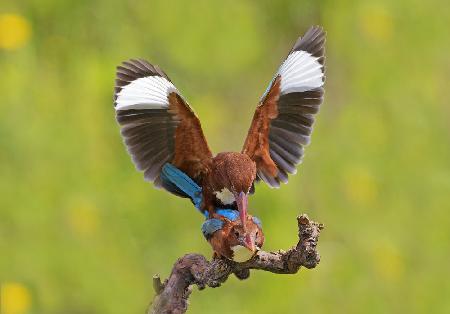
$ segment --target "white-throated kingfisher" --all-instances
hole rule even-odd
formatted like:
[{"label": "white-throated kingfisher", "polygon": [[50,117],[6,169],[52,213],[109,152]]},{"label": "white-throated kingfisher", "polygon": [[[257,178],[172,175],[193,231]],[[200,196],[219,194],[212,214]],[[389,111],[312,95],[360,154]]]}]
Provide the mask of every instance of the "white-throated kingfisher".
[{"label": "white-throated kingfisher", "polygon": [[304,155],[304,146],[309,144],[315,116],[323,100],[325,33],[320,26],[310,28],[303,37],[299,38],[278,70],[260,100],[241,152],[223,152],[214,156],[209,148],[197,117],[170,79],[160,68],[140,59],[133,59],[123,62],[117,69],[114,103],[117,118],[125,144],[138,170],[143,172],[146,180],[178,196],[189,198],[207,219],[202,226],[202,232],[211,245],[216,255],[240,262],[250,259],[263,244],[264,238],[259,219],[248,214],[248,196],[254,192],[255,181],[263,180],[271,187],[280,187],[280,182],[288,183],[288,174],[294,174]]}]

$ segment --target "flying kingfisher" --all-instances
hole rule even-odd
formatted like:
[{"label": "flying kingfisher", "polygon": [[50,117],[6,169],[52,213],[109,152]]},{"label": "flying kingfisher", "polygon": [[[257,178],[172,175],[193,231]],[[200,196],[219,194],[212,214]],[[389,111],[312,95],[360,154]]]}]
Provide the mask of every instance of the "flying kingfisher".
[{"label": "flying kingfisher", "polygon": [[133,59],[123,62],[117,69],[114,102],[116,115],[126,147],[137,169],[143,172],[146,180],[178,196],[188,198],[206,218],[202,226],[202,232],[212,247],[216,256],[242,262],[251,258],[265,242],[260,220],[247,212],[248,196],[254,193],[255,182],[262,180],[271,187],[278,188],[281,182],[288,183],[288,174],[295,174],[297,165],[302,161],[305,146],[309,144],[316,113],[323,101],[325,33],[321,27],[314,26],[298,39],[274,76],[259,102],[241,152],[223,152],[214,156],[208,146],[198,118],[171,80],[159,67],[141,59]]}]

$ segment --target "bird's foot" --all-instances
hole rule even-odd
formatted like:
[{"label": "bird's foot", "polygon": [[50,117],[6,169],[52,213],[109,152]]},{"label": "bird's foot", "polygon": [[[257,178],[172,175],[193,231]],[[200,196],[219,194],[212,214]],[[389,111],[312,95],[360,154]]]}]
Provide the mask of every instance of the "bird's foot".
[{"label": "bird's foot", "polygon": [[234,272],[234,274],[239,280],[244,280],[249,278],[250,274],[250,270],[248,269],[244,269],[236,272]]}]

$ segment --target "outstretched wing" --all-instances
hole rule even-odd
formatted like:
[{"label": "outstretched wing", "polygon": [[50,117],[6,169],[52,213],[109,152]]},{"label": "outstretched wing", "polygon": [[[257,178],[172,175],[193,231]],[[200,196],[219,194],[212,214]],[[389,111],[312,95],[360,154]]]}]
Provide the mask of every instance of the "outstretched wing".
[{"label": "outstretched wing", "polygon": [[203,175],[207,172],[212,158],[212,154],[208,146],[197,117],[168,77],[158,66],[154,66],[144,60],[130,60],[122,63],[117,69],[114,102],[117,120],[121,127],[121,133],[127,148],[137,169],[144,172],[144,178],[158,186],[162,185],[171,192],[178,193],[163,185],[160,176],[162,167],[167,163],[171,163],[198,182]]},{"label": "outstretched wing", "polygon": [[303,37],[299,38],[276,74],[260,101],[253,118],[242,152],[247,154],[256,162],[258,178],[264,180],[270,187],[279,187],[280,182],[288,183],[288,174],[296,174],[296,165],[300,163],[304,154],[304,146],[309,144],[315,115],[318,111],[323,100],[324,68],[324,55],[325,33],[321,27],[316,26],[310,28]]}]

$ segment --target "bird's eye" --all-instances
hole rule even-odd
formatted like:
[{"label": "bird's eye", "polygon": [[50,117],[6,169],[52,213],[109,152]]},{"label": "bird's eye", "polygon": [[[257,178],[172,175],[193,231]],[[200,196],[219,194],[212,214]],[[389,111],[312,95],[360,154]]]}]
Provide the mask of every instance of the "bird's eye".
[{"label": "bird's eye", "polygon": [[234,233],[237,238],[239,238],[239,234],[240,236],[239,232],[235,231]]},{"label": "bird's eye", "polygon": [[259,233],[258,230],[255,234],[255,237],[257,237]]}]

